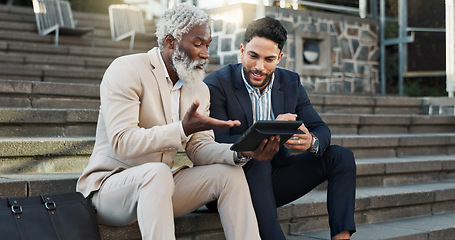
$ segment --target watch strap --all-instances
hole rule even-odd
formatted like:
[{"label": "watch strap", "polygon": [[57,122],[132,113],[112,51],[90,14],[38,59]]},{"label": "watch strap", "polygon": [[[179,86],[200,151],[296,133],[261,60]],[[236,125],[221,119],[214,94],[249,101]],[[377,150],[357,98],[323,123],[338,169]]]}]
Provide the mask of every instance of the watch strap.
[{"label": "watch strap", "polygon": [[312,133],[310,133],[312,136],[312,144],[308,150],[307,151],[314,154],[317,154],[319,150],[319,142],[317,137]]},{"label": "watch strap", "polygon": [[249,157],[244,156],[239,152],[234,151],[234,163],[237,165],[243,165],[247,163],[247,162],[251,160],[251,158]]}]

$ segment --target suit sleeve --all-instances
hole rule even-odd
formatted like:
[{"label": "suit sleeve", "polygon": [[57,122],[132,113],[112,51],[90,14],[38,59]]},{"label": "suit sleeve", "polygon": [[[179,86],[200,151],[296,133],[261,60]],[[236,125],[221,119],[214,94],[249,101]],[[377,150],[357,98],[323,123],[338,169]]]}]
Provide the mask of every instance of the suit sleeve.
[{"label": "suit sleeve", "polygon": [[296,108],[296,112],[298,116],[297,119],[303,121],[303,122],[310,132],[314,134],[319,140],[320,148],[318,156],[322,156],[326,148],[330,145],[331,135],[330,130],[326,124],[315,110],[312,105],[307,93],[302,85],[299,80],[298,86],[297,101]]},{"label": "suit sleeve", "polygon": [[155,152],[161,152],[171,148],[176,149],[181,148],[181,144],[179,123],[173,123],[165,125],[160,125],[150,126],[149,128],[139,127],[139,113],[141,105],[141,95],[143,90],[141,82],[141,76],[131,60],[126,58],[118,58],[107,69],[100,87],[101,103],[100,111],[103,111],[107,137],[116,155],[122,160],[137,158]]},{"label": "suit sleeve", "polygon": [[[217,119],[224,120],[239,120],[242,122],[242,126],[234,128],[228,129],[222,129],[214,130],[215,136],[215,141],[222,143],[234,143],[242,134],[246,129],[239,131],[239,129],[246,128],[246,121],[245,121],[229,114],[227,105],[229,104],[228,97],[235,98],[235,96],[230,85],[224,87],[217,72],[206,77],[205,81],[210,91],[210,116]],[[238,111],[241,112],[240,108]]]}]

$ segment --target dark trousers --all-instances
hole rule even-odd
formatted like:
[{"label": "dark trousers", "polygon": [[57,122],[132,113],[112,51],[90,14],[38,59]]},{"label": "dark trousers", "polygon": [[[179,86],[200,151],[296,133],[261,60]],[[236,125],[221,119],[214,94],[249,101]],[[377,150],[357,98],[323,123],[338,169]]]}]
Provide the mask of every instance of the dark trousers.
[{"label": "dark trousers", "polygon": [[[327,196],[327,206],[329,217],[329,223],[332,237],[343,231],[355,232],[354,214],[355,198],[356,168],[354,156],[352,152],[346,148],[336,145],[332,145],[326,149],[322,157],[316,157],[307,152],[296,155],[290,155],[283,159],[288,164],[277,167],[270,161],[261,162],[252,160],[243,166],[246,177],[248,182],[259,227],[262,240],[286,240],[278,220],[276,208],[283,205],[291,202],[301,197],[328,179]],[[282,161],[279,159],[274,159],[274,161]]]}]

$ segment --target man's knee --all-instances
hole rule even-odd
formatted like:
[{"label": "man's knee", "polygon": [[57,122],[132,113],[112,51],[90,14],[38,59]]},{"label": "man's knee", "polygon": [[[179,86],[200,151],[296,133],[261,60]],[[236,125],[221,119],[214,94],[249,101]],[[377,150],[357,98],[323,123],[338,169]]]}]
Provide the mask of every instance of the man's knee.
[{"label": "man's knee", "polygon": [[335,164],[340,165],[345,169],[353,170],[355,173],[356,167],[354,155],[354,154],[350,149],[337,145],[331,145],[331,146],[327,148],[324,154],[325,156],[326,154],[328,158],[333,160],[334,162],[335,160]]},{"label": "man's knee", "polygon": [[206,176],[207,177],[212,178],[208,180],[212,183],[217,183],[216,188],[217,189],[214,198],[217,199],[206,204],[206,207],[211,211],[217,211],[218,198],[221,196],[222,192],[233,190],[238,190],[242,192],[244,190],[240,189],[247,186],[245,175],[242,168],[234,166],[223,164],[215,164],[208,166],[211,168],[210,172],[212,173]]},{"label": "man's knee", "polygon": [[226,191],[237,191],[247,187],[247,183],[244,172],[241,167],[223,164],[215,164],[210,166],[210,173],[205,176],[210,183],[216,183],[217,195],[221,194],[221,192]]},{"label": "man's knee", "polygon": [[221,164],[215,164],[210,166],[211,168],[212,166],[213,177],[219,179],[224,182],[229,181],[236,181],[236,180],[244,178],[244,173],[241,167],[231,166],[233,165]]},{"label": "man's knee", "polygon": [[160,163],[147,163],[137,167],[141,169],[138,173],[138,176],[142,178],[140,189],[145,189],[143,188],[154,190],[152,191],[156,191],[159,189],[163,189],[165,193],[166,191],[172,195],[174,187],[174,183],[172,173],[170,169],[166,164]]},{"label": "man's knee", "polygon": [[243,167],[246,177],[249,181],[258,181],[262,182],[264,178],[270,178],[270,177],[272,173],[272,165],[270,161],[263,161],[251,160],[244,166]]}]

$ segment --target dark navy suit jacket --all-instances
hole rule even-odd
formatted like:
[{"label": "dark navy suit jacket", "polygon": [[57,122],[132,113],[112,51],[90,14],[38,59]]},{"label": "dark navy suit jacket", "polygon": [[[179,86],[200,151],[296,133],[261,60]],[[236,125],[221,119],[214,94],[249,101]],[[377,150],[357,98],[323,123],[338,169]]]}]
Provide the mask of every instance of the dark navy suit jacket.
[{"label": "dark navy suit jacket", "polygon": [[[222,120],[239,120],[242,124],[240,126],[222,130],[215,130],[215,138],[217,142],[226,143],[234,143],[253,123],[253,119],[251,101],[241,75],[242,64],[231,64],[207,76],[204,81],[208,86],[210,90],[210,116]],[[282,69],[276,67],[275,74],[275,78],[272,89],[272,106],[273,112],[276,118],[279,114],[290,113],[297,114],[297,120],[301,120],[305,125],[320,141],[320,150],[318,155],[321,156],[326,148],[330,145],[331,134],[329,129],[314,109],[306,92],[300,82],[300,78],[297,73]],[[286,161],[282,158],[290,154],[288,148],[282,147],[273,160],[276,164],[280,165],[285,163],[278,163],[275,161]]]}]

